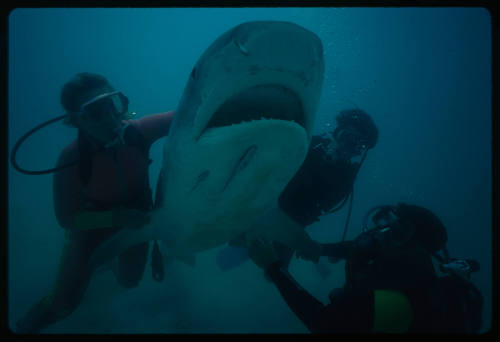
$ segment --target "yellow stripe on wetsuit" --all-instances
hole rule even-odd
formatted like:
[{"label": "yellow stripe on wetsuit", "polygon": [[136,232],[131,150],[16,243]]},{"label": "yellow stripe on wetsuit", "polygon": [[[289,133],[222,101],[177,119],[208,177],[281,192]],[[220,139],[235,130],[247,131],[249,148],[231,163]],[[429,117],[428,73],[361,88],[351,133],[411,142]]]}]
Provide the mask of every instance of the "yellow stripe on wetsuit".
[{"label": "yellow stripe on wetsuit", "polygon": [[374,290],[374,315],[373,332],[386,333],[403,333],[407,332],[413,320],[413,311],[410,303],[406,296],[400,292],[385,290]]}]

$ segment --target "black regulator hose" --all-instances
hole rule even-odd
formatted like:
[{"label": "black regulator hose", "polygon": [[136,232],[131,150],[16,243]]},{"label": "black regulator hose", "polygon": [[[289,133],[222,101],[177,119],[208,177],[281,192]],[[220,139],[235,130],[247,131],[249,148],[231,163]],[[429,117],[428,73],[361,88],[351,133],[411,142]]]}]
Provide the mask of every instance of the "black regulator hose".
[{"label": "black regulator hose", "polygon": [[346,222],[344,228],[342,239],[341,241],[344,242],[345,238],[348,228],[351,215],[354,191],[352,190],[350,193],[350,203],[348,213],[346,220]]},{"label": "black regulator hose", "polygon": [[29,131],[20,138],[16,143],[13,149],[12,148],[11,156],[10,160],[14,168],[18,171],[24,174],[31,175],[38,175],[52,173],[66,168],[74,165],[78,162],[76,161],[55,168],[44,170],[37,171],[27,170],[22,168],[17,164],[16,159],[17,152],[22,143],[31,135],[35,132],[48,125],[65,118],[69,115],[65,114],[45,122],[37,126]]},{"label": "black regulator hose", "polygon": [[[350,191],[346,196],[341,204],[335,208],[328,211],[329,214],[333,213],[339,210],[344,206],[348,199],[350,199],[350,201],[348,213],[345,224],[342,239],[342,243],[345,239],[345,237],[347,233],[348,228],[352,210],[353,197],[354,191],[354,181],[353,183]],[[366,149],[363,153],[362,157],[358,166],[355,173],[354,179],[356,179],[358,173],[366,157],[368,149]]]}]

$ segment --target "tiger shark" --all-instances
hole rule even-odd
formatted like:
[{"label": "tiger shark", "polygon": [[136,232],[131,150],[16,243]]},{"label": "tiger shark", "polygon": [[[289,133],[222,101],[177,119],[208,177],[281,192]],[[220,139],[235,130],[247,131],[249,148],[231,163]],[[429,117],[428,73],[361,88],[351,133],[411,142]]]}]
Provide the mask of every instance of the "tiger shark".
[{"label": "tiger shark", "polygon": [[259,238],[278,241],[305,254],[310,253],[315,244],[303,229],[278,207],[278,197],[304,161],[309,145],[323,82],[324,64],[322,43],[316,34],[294,23],[278,21],[253,21],[240,24],[218,37],[200,57],[191,72],[163,147],[163,162],[157,186],[157,198],[150,223],[140,229],[123,229],[97,248],[90,261],[91,267],[97,266],[138,243],[153,240],[161,240],[166,257],[187,260],[198,252],[217,247],[243,234],[247,242]]}]

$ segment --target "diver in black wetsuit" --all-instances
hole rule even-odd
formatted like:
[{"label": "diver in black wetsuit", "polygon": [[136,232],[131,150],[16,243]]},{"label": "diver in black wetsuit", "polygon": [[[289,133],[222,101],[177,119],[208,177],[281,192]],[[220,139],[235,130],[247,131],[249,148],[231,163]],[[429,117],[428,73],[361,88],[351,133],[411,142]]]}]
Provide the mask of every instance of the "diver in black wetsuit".
[{"label": "diver in black wetsuit", "polygon": [[319,220],[320,215],[338,210],[344,204],[351,193],[356,176],[361,163],[351,161],[354,157],[363,156],[367,151],[375,146],[378,139],[378,130],[370,116],[362,110],[342,110],[336,118],[337,126],[335,130],[318,136],[313,136],[310,145],[305,161],[279,197],[279,206],[292,218],[305,227]]},{"label": "diver in black wetsuit", "polygon": [[[333,132],[317,136],[313,136],[307,156],[301,167],[286,187],[279,197],[279,206],[293,219],[305,228],[318,220],[320,216],[338,211],[352,196],[354,183],[358,172],[366,156],[367,151],[375,146],[378,139],[378,130],[372,119],[365,111],[358,109],[341,111],[336,118],[337,126]],[[277,251],[287,267],[290,261],[294,251],[288,247],[281,244],[276,244]],[[355,162],[351,159],[361,156],[360,162]],[[342,240],[344,240],[348,222],[347,221]]]},{"label": "diver in black wetsuit", "polygon": [[479,270],[479,263],[469,259],[451,259],[446,249],[447,236],[445,228],[437,216],[425,208],[401,203],[396,206],[375,207],[373,219],[376,228],[368,229],[365,224],[364,231],[356,240],[322,245],[322,255],[345,260],[346,281],[343,288],[333,290],[330,295],[330,304],[324,305],[305,290],[294,280],[283,265],[271,242],[256,239],[249,247],[249,255],[257,265],[265,270],[266,277],[274,283],[291,309],[313,333],[476,333],[481,329],[483,297],[470,280],[470,273]]},{"label": "diver in black wetsuit", "polygon": [[[358,109],[342,110],[336,118],[337,125],[334,131],[319,135],[313,136],[310,145],[305,161],[279,197],[279,206],[284,212],[304,228],[319,220],[319,216],[332,213],[340,209],[352,195],[354,181],[368,150],[374,147],[378,139],[378,130],[372,119],[365,111]],[[240,236],[229,243],[229,248],[221,250],[217,256],[217,261],[221,269],[225,270],[237,266],[248,258],[245,248],[245,236]],[[288,247],[280,244],[275,246],[287,266],[294,251]],[[357,157],[361,157],[360,162],[352,161]]]}]

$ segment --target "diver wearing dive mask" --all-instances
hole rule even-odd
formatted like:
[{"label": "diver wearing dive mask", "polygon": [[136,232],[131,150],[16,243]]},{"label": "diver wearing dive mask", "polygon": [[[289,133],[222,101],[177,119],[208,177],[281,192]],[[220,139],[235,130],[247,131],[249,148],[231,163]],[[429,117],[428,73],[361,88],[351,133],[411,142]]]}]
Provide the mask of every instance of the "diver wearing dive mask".
[{"label": "diver wearing dive mask", "polygon": [[79,126],[98,141],[106,141],[103,147],[110,147],[120,143],[124,145],[124,133],[129,124],[123,124],[121,120],[128,120],[133,118],[137,114],[134,112],[128,112],[129,99],[121,92],[115,90],[110,92],[102,92],[83,103],[77,111],[68,111],[68,113],[49,120],[37,126],[26,133],[17,141],[12,150],[11,157],[11,162],[14,168],[22,173],[30,175],[37,175],[55,172],[74,165],[79,161],[75,161],[50,169],[37,171],[27,170],[20,167],[16,161],[17,152],[23,142],[30,136],[42,128],[55,122],[62,120],[66,124],[72,126]]},{"label": "diver wearing dive mask", "polygon": [[[347,232],[353,200],[353,190],[355,180],[369,149],[374,148],[378,138],[378,129],[370,115],[360,109],[341,110],[335,117],[337,124],[336,129],[320,135],[313,135],[304,162],[279,196],[278,200],[280,208],[292,219],[304,228],[318,221],[321,216],[337,212],[349,202],[347,216],[342,240]],[[239,265],[248,258],[243,238],[241,236],[229,243],[227,248],[221,250],[217,257],[217,263],[221,269],[228,270]],[[286,246],[278,245],[278,251],[287,265],[294,252]],[[315,251],[309,255],[297,255],[300,257],[317,262]],[[354,159],[360,157],[359,162]]]},{"label": "diver wearing dive mask", "polygon": [[[345,285],[341,288],[333,289],[330,294],[330,303],[324,304],[309,293],[296,282],[276,253],[272,243],[256,240],[251,244],[249,253],[257,266],[262,267],[266,275],[275,285],[290,308],[312,333],[479,333],[482,320],[482,295],[474,285],[453,273],[456,269],[469,270],[474,268],[470,260],[466,266],[461,260],[449,260],[445,246],[447,241],[446,230],[437,216],[423,207],[400,203],[395,206],[377,206],[365,215],[363,232],[355,240],[332,244],[323,244],[322,255],[346,259],[345,270]],[[433,264],[431,254],[445,253],[442,268],[449,270],[445,276],[438,276]],[[372,228],[366,227],[370,217],[376,226]]]},{"label": "diver wearing dive mask", "polygon": [[[95,269],[89,264],[91,254],[98,245],[122,229],[140,229],[149,222],[153,201],[149,178],[149,149],[154,142],[168,134],[175,111],[148,115],[138,119],[130,120],[131,115],[128,111],[128,98],[112,88],[107,79],[97,74],[79,73],[63,86],[61,93],[61,103],[67,114],[40,125],[23,136],[14,149],[13,155],[23,140],[37,130],[53,122],[64,119],[64,123],[78,130],[77,138],[62,149],[55,168],[49,170],[21,172],[35,174],[54,172],[53,183],[53,196],[55,215],[60,226],[65,229],[64,245],[54,286],[50,294],[38,301],[16,324],[17,333],[36,333],[71,314],[78,306],[84,295]],[[118,256],[113,272],[121,287],[130,288],[137,286],[143,275],[148,258],[149,241],[132,246]],[[159,281],[164,277],[159,246],[155,244],[152,256],[153,278]]]},{"label": "diver wearing dive mask", "polygon": [[124,133],[129,124],[123,124],[122,120],[126,120],[132,118],[136,113],[128,113],[128,108],[129,100],[121,91],[113,91],[100,94],[89,100],[81,105],[80,110],[76,113],[77,117],[76,120],[80,129],[82,129],[87,134],[93,137],[95,141],[101,142],[106,148],[114,146],[118,144],[125,144],[124,137]]}]

